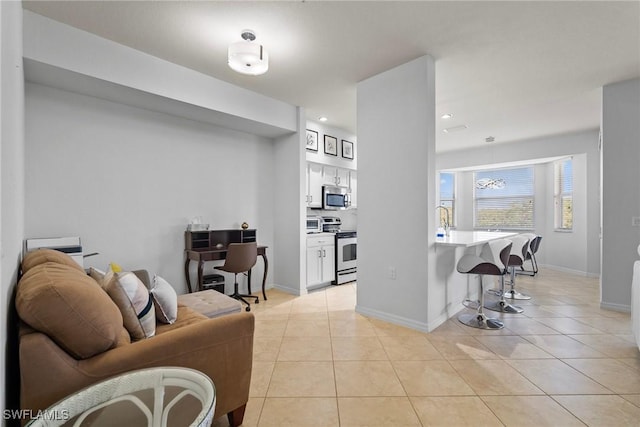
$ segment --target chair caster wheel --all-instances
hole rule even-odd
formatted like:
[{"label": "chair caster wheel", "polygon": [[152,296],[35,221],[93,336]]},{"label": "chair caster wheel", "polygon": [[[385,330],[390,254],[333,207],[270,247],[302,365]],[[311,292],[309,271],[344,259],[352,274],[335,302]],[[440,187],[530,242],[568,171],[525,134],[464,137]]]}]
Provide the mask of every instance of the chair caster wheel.
[{"label": "chair caster wheel", "polygon": [[255,304],[259,304],[259,298],[256,298],[255,303]]},{"label": "chair caster wheel", "polygon": [[245,309],[245,311],[249,312],[250,311],[250,307],[248,305]]}]

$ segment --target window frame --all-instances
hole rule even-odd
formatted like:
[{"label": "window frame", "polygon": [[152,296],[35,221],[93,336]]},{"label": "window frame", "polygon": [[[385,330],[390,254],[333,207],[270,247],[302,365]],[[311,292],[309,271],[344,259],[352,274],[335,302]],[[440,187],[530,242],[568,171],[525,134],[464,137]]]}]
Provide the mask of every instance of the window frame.
[{"label": "window frame", "polygon": [[[457,174],[454,172],[441,171],[438,176],[440,184],[442,180],[442,174],[452,175],[452,197],[450,200],[449,198],[443,199],[442,194],[441,188],[441,184],[439,188],[439,195],[438,206],[443,206],[442,201],[450,202],[452,206],[445,206],[450,212],[450,221],[451,221],[449,225],[451,229],[456,229],[456,197],[457,193],[456,189],[457,179]],[[441,220],[444,214],[441,209],[438,218]],[[440,226],[441,222],[440,220],[436,226]]]},{"label": "window frame", "polygon": [[[520,231],[530,231],[535,230],[536,224],[536,169],[534,164],[527,164],[527,165],[496,168],[480,169],[472,172],[473,184],[473,230],[490,230],[494,228],[497,230]],[[478,179],[477,174],[485,172],[495,172],[511,170],[516,170],[519,169],[530,169],[532,178],[531,195],[505,195],[490,197],[478,197],[476,183]],[[524,225],[514,226],[510,226],[506,224],[488,225],[478,225],[478,200],[500,200],[508,199],[521,200],[526,203],[528,201],[531,205],[531,226]]]},{"label": "window frame", "polygon": [[[554,175],[553,186],[554,218],[554,231],[561,232],[565,232],[569,233],[573,232],[574,214],[573,182],[574,180],[573,167],[574,169],[573,157],[569,157],[553,161],[553,168]],[[564,191],[564,166],[565,162],[571,162],[571,187],[570,191]],[[564,201],[567,196],[571,199],[570,216],[571,225],[568,227],[564,226]]]}]

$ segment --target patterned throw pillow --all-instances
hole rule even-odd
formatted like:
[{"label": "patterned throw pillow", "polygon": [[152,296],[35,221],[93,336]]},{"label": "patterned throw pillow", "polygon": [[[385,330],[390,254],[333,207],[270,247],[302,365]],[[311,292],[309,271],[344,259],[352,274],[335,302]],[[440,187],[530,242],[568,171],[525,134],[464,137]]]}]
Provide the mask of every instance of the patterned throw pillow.
[{"label": "patterned throw pillow", "polygon": [[148,290],[133,272],[123,272],[115,273],[108,271],[103,282],[103,286],[105,290],[120,310],[122,314],[124,325],[131,337],[132,341],[135,341],[155,336],[156,324],[155,311],[153,302]]},{"label": "patterned throw pillow", "polygon": [[153,281],[151,291],[151,293],[154,303],[156,317],[159,322],[170,324],[174,323],[177,318],[177,294],[173,287],[164,279],[162,277],[155,275]]}]

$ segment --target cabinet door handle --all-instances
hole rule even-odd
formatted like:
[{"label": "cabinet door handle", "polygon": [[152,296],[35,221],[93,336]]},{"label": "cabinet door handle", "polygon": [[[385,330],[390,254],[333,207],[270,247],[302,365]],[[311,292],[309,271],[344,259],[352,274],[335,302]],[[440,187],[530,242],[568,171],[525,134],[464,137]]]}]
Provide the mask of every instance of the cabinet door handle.
[{"label": "cabinet door handle", "polygon": [[318,250],[318,257],[321,258],[322,256],[322,251],[320,250]]},{"label": "cabinet door handle", "polygon": [[323,248],[322,252],[322,256],[325,257],[326,257],[326,252]]}]

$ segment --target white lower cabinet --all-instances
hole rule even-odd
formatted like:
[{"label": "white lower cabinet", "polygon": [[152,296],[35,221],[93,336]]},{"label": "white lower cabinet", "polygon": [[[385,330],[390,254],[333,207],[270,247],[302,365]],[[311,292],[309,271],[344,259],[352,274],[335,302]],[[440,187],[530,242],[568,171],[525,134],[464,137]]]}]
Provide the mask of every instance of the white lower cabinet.
[{"label": "white lower cabinet", "polygon": [[331,233],[326,235],[311,235],[307,237],[307,288],[336,280],[335,279],[335,246],[334,237]]}]

